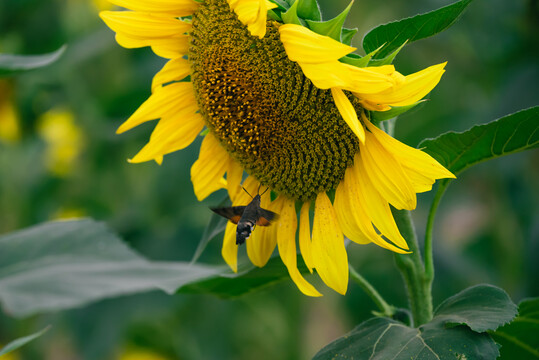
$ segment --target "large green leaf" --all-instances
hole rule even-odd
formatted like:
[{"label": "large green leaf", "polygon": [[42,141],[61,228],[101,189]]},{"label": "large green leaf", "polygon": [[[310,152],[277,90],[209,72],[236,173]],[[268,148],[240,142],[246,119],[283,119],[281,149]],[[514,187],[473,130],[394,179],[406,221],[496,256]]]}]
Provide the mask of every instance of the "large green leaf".
[{"label": "large green leaf", "polygon": [[509,324],[497,329],[496,331],[490,333],[496,342],[502,345],[500,351],[501,355],[500,360],[511,360],[515,359],[522,360],[535,360],[539,359],[539,298],[524,299],[519,305],[519,315]]},{"label": "large green leaf", "polygon": [[47,223],[0,237],[0,299],[6,311],[16,316],[25,316],[39,312],[59,310],[78,306],[104,298],[145,291],[160,289],[173,293],[184,284],[200,280],[224,271],[224,267],[214,267],[182,262],[153,262],[145,259],[129,248],[103,224],[87,219],[72,221],[63,221]]},{"label": "large green leaf", "polygon": [[363,323],[346,335],[338,339],[321,350],[313,359],[322,360],[339,358],[348,359],[393,359],[397,360],[414,359],[434,360],[445,359],[495,359],[499,355],[498,348],[495,343],[485,331],[491,329],[495,329],[499,326],[508,322],[516,316],[516,307],[504,291],[493,286],[487,285],[479,285],[467,289],[445,300],[437,309],[431,322],[416,328],[412,328],[394,320],[386,318],[374,318]]},{"label": "large green leaf", "polygon": [[380,59],[385,57],[398,48],[408,40],[408,43],[432,36],[448,28],[456,21],[472,0],[460,0],[458,2],[430,12],[379,26],[370,31],[364,38],[363,43],[363,47],[366,53],[373,51],[383,45],[382,49],[376,54],[376,58]]},{"label": "large green leaf", "polygon": [[14,73],[33,69],[46,66],[58,60],[65,50],[66,48],[66,44],[54,52],[38,55],[22,55],[0,54],[0,76],[7,75]]},{"label": "large green leaf", "polygon": [[[93,301],[122,295],[161,289],[169,293],[205,293],[227,298],[238,296],[288,278],[288,273],[278,256],[271,259],[265,267],[257,268],[250,264],[241,264],[238,273],[234,273],[225,266],[214,266],[181,262],[159,262],[147,260],[128,247],[102,223],[87,219],[46,223],[0,237],[0,300],[7,312],[19,317],[27,316],[35,313],[59,310],[80,306]],[[302,272],[307,272],[306,267],[299,267]],[[298,256],[298,265],[302,263]]]},{"label": "large green leaf", "polygon": [[477,333],[464,326],[459,326],[447,329],[441,321],[433,321],[418,328],[412,328],[389,318],[373,318],[361,324],[344,336],[326,346],[315,355],[314,360],[352,359],[359,360],[384,359],[401,360],[417,359],[426,360],[455,359],[495,360],[499,353],[497,346],[487,333]]},{"label": "large green leaf", "polygon": [[449,170],[456,174],[477,163],[502,156],[537,147],[539,143],[539,106],[523,110],[486,124],[475,126],[462,133],[448,132],[434,139],[425,140],[418,146],[434,157]]},{"label": "large green leaf", "polygon": [[5,346],[1,349],[0,350],[0,356],[2,356],[15,350],[16,350],[21,347],[39,337],[43,335],[49,328],[50,327],[47,327],[43,329],[42,330],[30,335],[22,337],[12,341]]},{"label": "large green leaf", "polygon": [[476,332],[480,333],[489,330],[494,330],[501,326],[510,322],[517,314],[517,308],[505,291],[496,287],[489,285],[478,285],[466,289],[442,302],[435,311],[435,317],[439,320],[444,321],[446,326],[461,325],[466,325]]}]

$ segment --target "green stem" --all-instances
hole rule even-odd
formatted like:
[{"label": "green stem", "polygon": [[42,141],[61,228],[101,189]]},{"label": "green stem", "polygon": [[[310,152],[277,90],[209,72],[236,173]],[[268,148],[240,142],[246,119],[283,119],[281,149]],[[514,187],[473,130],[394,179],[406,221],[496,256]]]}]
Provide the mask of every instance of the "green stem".
[{"label": "green stem", "polygon": [[424,245],[425,253],[425,277],[429,281],[429,285],[431,288],[434,277],[433,250],[432,246],[433,238],[433,228],[436,211],[442,197],[449,182],[448,181],[444,181],[438,185],[438,188],[431,206],[428,217],[426,226],[425,239],[425,247]]},{"label": "green stem", "polygon": [[383,316],[391,317],[395,312],[395,308],[387,303],[373,286],[362,276],[349,264],[349,269],[352,280],[353,280],[360,286],[376,305],[379,309]]},{"label": "green stem", "polygon": [[408,297],[415,326],[419,326],[428,322],[432,319],[432,314],[433,308],[432,304],[431,283],[426,277],[417,239],[410,212],[405,210],[396,210],[392,209],[395,220],[402,235],[406,240],[410,248],[411,254],[395,254],[395,261],[405,281],[408,293]]}]

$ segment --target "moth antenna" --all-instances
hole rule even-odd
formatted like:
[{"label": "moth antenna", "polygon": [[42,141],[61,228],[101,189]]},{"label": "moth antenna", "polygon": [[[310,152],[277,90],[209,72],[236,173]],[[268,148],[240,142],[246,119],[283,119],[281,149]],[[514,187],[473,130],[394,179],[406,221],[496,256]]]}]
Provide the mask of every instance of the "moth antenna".
[{"label": "moth antenna", "polygon": [[242,186],[242,189],[252,198],[254,197]]},{"label": "moth antenna", "polygon": [[260,195],[262,196],[268,191],[269,187],[265,188],[267,189]]}]

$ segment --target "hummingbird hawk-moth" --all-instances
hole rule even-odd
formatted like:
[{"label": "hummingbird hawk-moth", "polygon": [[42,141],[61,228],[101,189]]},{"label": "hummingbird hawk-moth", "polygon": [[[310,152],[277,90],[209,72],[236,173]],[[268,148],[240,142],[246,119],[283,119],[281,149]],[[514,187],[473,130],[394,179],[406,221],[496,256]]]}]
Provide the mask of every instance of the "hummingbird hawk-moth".
[{"label": "hummingbird hawk-moth", "polygon": [[[225,217],[235,224],[237,224],[236,237],[236,244],[241,245],[249,238],[256,225],[263,226],[269,226],[273,220],[278,220],[278,214],[269,210],[261,208],[261,195],[257,194],[247,206],[238,206],[218,208],[209,208],[219,215]],[[244,190],[252,197],[245,189]]]}]

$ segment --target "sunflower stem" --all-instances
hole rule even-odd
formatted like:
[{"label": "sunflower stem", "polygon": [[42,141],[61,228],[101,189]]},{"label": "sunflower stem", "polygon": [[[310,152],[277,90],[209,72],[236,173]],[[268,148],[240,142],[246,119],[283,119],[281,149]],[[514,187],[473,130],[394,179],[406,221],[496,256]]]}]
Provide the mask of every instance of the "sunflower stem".
[{"label": "sunflower stem", "polygon": [[395,220],[402,235],[406,240],[412,253],[410,254],[395,254],[395,261],[405,281],[408,294],[408,297],[415,326],[419,326],[428,322],[432,319],[432,309],[433,311],[431,288],[431,281],[427,278],[421,256],[413,222],[409,211],[392,209]]},{"label": "sunflower stem", "polygon": [[392,317],[395,312],[395,308],[387,303],[374,287],[361,275],[349,264],[349,268],[351,279],[357,283],[371,299],[380,310],[381,316]]},{"label": "sunflower stem", "polygon": [[432,283],[434,279],[434,274],[433,251],[432,245],[433,239],[433,228],[435,216],[438,206],[447,186],[450,182],[443,182],[438,185],[438,188],[433,201],[431,205],[427,221],[425,235],[425,244],[424,248],[425,252],[424,256],[425,258],[425,277],[429,282],[429,286],[432,287]]}]

